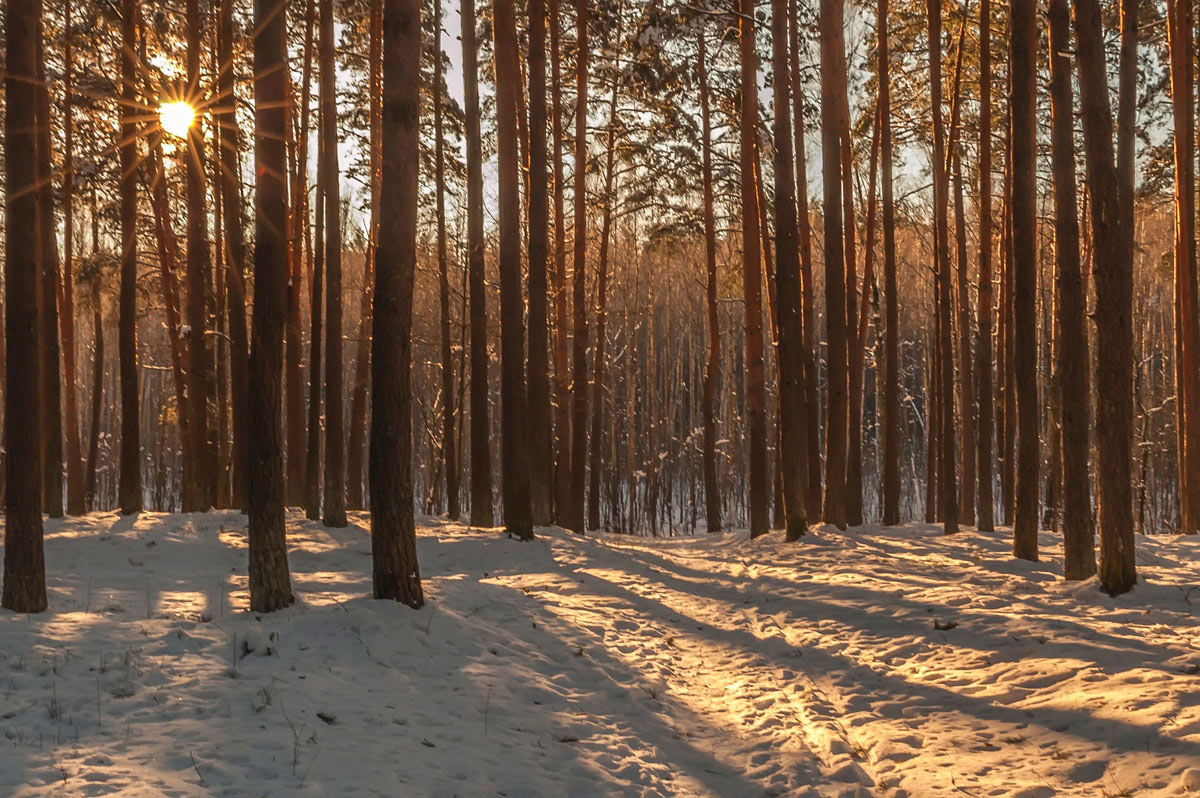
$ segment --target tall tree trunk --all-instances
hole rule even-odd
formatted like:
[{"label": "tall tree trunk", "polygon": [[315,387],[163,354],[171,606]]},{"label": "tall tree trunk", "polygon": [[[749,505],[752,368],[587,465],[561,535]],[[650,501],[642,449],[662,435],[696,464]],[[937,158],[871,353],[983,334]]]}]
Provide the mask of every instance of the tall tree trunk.
[{"label": "tall tree trunk", "polygon": [[360,299],[358,340],[351,394],[349,445],[347,460],[347,509],[361,510],[365,504],[363,496],[363,463],[367,421],[367,401],[372,330],[372,310],[374,271],[378,248],[380,172],[379,163],[379,145],[382,121],[382,5],[374,2],[371,9],[371,41],[369,49],[370,90],[374,99],[371,103],[370,119],[371,131],[371,170],[370,187],[371,217],[369,223],[368,252],[365,264],[364,284]]},{"label": "tall tree trunk", "polygon": [[940,1],[927,0],[929,52],[929,73],[933,130],[934,246],[939,324],[937,332],[938,372],[935,377],[939,385],[938,440],[938,493],[940,498],[941,518],[946,534],[956,532],[958,528],[958,506],[956,476],[957,460],[955,414],[952,409],[954,393],[954,374],[951,276],[949,256],[947,220],[948,208],[948,181],[946,171],[946,141],[942,108],[941,65],[942,42]]},{"label": "tall tree trunk", "polygon": [[838,91],[845,93],[845,59],[842,0],[820,0],[822,156],[827,342],[826,475],[823,518],[841,529],[846,526],[845,499],[845,475],[847,420],[847,339],[843,239],[841,203],[842,169],[841,146]]},{"label": "tall tree trunk", "polygon": [[98,510],[97,491],[97,474],[104,377],[104,338],[101,300],[99,286],[99,281],[94,281],[92,289],[93,338],[94,342],[91,405],[87,458],[85,470],[85,504],[88,511]]},{"label": "tall tree trunk", "polygon": [[[606,134],[603,209],[598,269],[596,319],[596,340],[593,365],[588,510],[587,529],[600,529],[601,436],[604,406],[604,378],[606,353],[607,291],[611,238],[614,183],[614,155],[619,77],[619,71],[613,81],[610,103],[610,110]],[[620,44],[620,22],[618,21],[618,47]]]},{"label": "tall tree trunk", "polygon": [[[312,260],[310,287],[310,330],[309,375],[305,463],[304,506],[308,520],[319,520],[321,507],[321,480],[322,340],[324,262],[323,233],[314,249],[311,245],[306,247]],[[314,0],[305,0],[305,40],[300,112],[299,162],[307,174],[308,164],[309,122],[311,115],[312,66],[314,45],[313,34],[315,15]],[[319,179],[316,186],[315,216],[317,225],[323,230],[324,220],[323,187]],[[301,206],[305,242],[308,243],[309,206],[307,192],[297,199]],[[372,4],[372,16],[378,13]]]},{"label": "tall tree trunk", "polygon": [[506,533],[523,541],[532,539],[528,402],[525,382],[524,309],[521,272],[520,189],[517,118],[520,80],[515,15],[513,0],[497,0],[494,5],[494,23],[499,199],[499,260],[501,323],[501,425],[503,512]]},{"label": "tall tree trunk", "polygon": [[[375,276],[372,352],[370,462],[371,525],[374,597],[396,600],[416,609],[424,602],[418,567],[413,512],[411,408],[411,345],[412,291],[415,271],[419,157],[420,76],[419,69],[421,46],[420,5],[417,0],[385,0],[383,23],[383,116],[378,260]],[[474,17],[464,17],[473,26]]]},{"label": "tall tree trunk", "polygon": [[565,200],[564,172],[562,154],[561,62],[559,0],[548,0],[551,60],[551,132],[553,145],[554,211],[555,242],[554,257],[555,374],[554,379],[554,432],[555,438],[554,499],[555,521],[565,523],[570,502],[570,449],[571,415],[570,370],[568,340],[569,327],[567,295],[564,210]]},{"label": "tall tree trunk", "polygon": [[[136,88],[139,72],[136,62],[137,46],[135,34],[139,5],[133,0],[124,0],[122,6],[122,101],[120,105],[120,138],[119,142],[121,255],[119,307],[119,359],[121,406],[121,450],[119,464],[118,503],[122,514],[135,514],[142,510],[141,456],[139,432],[139,391],[136,290],[137,274],[137,211],[136,204],[137,156]],[[8,459],[10,469],[14,457],[10,446]],[[10,104],[14,95],[9,92]],[[7,345],[12,346],[11,336]]]},{"label": "tall tree trunk", "polygon": [[1181,531],[1195,535],[1200,529],[1200,379],[1196,366],[1197,353],[1200,349],[1200,322],[1198,312],[1194,231],[1195,227],[1195,148],[1194,105],[1192,97],[1192,0],[1173,0],[1167,4],[1168,35],[1170,54],[1172,104],[1174,127],[1175,198],[1174,261],[1177,421]]},{"label": "tall tree trunk", "polygon": [[765,375],[762,322],[762,276],[757,188],[755,178],[755,160],[757,156],[757,120],[758,116],[757,83],[758,63],[754,32],[754,9],[752,0],[739,0],[740,83],[741,95],[739,118],[740,128],[740,177],[741,191],[743,288],[745,308],[745,352],[747,375],[747,455],[749,463],[748,497],[750,512],[750,531],[752,538],[769,532],[770,495],[768,482]]},{"label": "tall tree trunk", "polygon": [[[184,312],[187,345],[187,433],[190,439],[184,476],[183,511],[190,512],[207,510],[211,505],[211,464],[207,461],[208,433],[207,412],[209,361],[207,349],[207,278],[210,272],[204,143],[199,116],[187,133],[186,176],[186,221],[187,225],[186,264],[187,297]],[[186,0],[187,51],[186,62],[188,87],[186,97],[194,104],[200,90],[201,25],[198,0]]]},{"label": "tall tree trunk", "polygon": [[324,525],[331,527],[346,527],[345,492],[345,445],[343,407],[341,221],[341,202],[338,151],[334,25],[332,0],[320,0],[320,31],[318,48],[320,61],[321,143],[323,170],[320,179],[324,188],[325,218],[326,319],[325,332],[326,359],[325,384],[326,423],[324,470]]},{"label": "tall tree trunk", "polygon": [[953,181],[955,225],[956,279],[955,323],[958,336],[959,400],[958,413],[962,423],[961,450],[955,454],[961,465],[961,500],[959,504],[959,520],[969,526],[975,524],[975,454],[969,444],[975,440],[975,404],[971,336],[971,325],[966,224],[960,141],[963,94],[961,89],[966,25],[965,19],[958,35],[952,98],[953,107],[950,138],[947,154],[947,168]]},{"label": "tall tree trunk", "polygon": [[285,531],[282,402],[283,343],[288,261],[286,187],[286,0],[255,0],[254,52],[255,120],[255,297],[252,324],[252,344],[249,363],[249,416],[247,513],[249,518],[249,585],[252,612],[270,612],[290,605],[293,601],[287,555]]},{"label": "tall tree trunk", "polygon": [[802,345],[803,387],[805,395],[808,487],[806,509],[813,515],[819,515],[822,497],[821,493],[820,410],[818,396],[818,367],[815,354],[816,322],[811,244],[811,223],[809,211],[803,84],[799,62],[801,43],[798,18],[798,0],[790,0],[789,5],[789,68],[792,87],[794,91],[793,117],[794,154],[796,165],[797,217],[799,229],[803,341]]},{"label": "tall tree trunk", "polygon": [[1074,138],[1070,16],[1070,0],[1051,0],[1048,10],[1050,43],[1050,95],[1052,107],[1051,155],[1054,177],[1057,332],[1056,350],[1058,376],[1056,388],[1060,401],[1063,502],[1064,574],[1068,580],[1086,579],[1095,574],[1096,568],[1092,527],[1088,467],[1089,445],[1089,357],[1086,324],[1086,297],[1080,255]]},{"label": "tall tree trunk", "polygon": [[528,239],[529,275],[529,352],[528,357],[530,480],[533,520],[539,524],[549,524],[552,519],[551,501],[553,452],[552,448],[549,355],[547,262],[548,258],[548,200],[546,132],[546,15],[545,0],[531,0],[528,5],[529,27],[528,36],[529,106]]},{"label": "tall tree trunk", "polygon": [[228,313],[231,379],[232,431],[232,502],[235,507],[244,507],[246,503],[248,419],[248,334],[246,318],[247,301],[244,276],[245,244],[240,173],[241,151],[241,134],[236,117],[236,92],[233,71],[233,0],[221,0],[221,11],[218,32],[218,58],[222,66],[217,77],[218,92],[223,99],[218,107],[221,111],[218,122],[220,126],[223,217],[227,250],[225,275]]},{"label": "tall tree trunk", "polygon": [[577,45],[576,50],[576,101],[574,177],[573,327],[572,424],[570,513],[566,526],[577,533],[584,533],[588,402],[587,353],[586,278],[587,225],[586,210],[587,110],[588,46],[588,15],[587,0],[576,0]]},{"label": "tall tree trunk", "polygon": [[43,491],[42,497],[45,510],[51,518],[63,517],[63,451],[61,362],[58,309],[59,261],[54,210],[51,129],[49,93],[46,79],[43,35],[39,16],[39,31],[36,38],[38,82],[36,95],[37,137],[37,249],[40,261],[41,289],[39,297],[42,329],[40,340],[40,367]]},{"label": "tall tree trunk", "polygon": [[[435,0],[434,23],[436,27],[434,42],[435,76],[434,81],[435,153],[437,233],[437,255],[438,259],[441,349],[442,425],[441,452],[447,502],[447,515],[450,520],[457,520],[460,514],[459,501],[459,476],[455,446],[455,404],[454,379],[451,337],[450,290],[446,244],[445,194],[443,126],[443,91],[441,33],[442,29],[442,13],[441,0]],[[544,522],[549,521],[548,468],[547,462],[546,515]],[[544,134],[541,138],[544,165]],[[547,405],[546,412],[547,426],[549,417]],[[544,274],[544,254],[543,250],[543,278]],[[544,18],[542,24],[544,38]],[[543,223],[543,240],[545,232]]]},{"label": "tall tree trunk", "polygon": [[471,498],[471,526],[491,527],[494,523],[490,442],[486,293],[484,251],[483,212],[482,147],[481,142],[475,7],[474,0],[461,0],[467,182],[468,272],[469,280],[470,334]]},{"label": "tall tree trunk", "polygon": [[[39,266],[37,254],[37,175],[36,100],[42,0],[10,0],[6,7],[5,84],[7,107],[4,126],[6,175],[5,232],[5,365],[7,386],[35,386],[39,379],[39,333],[37,299],[39,288]],[[39,397],[36,390],[5,390],[5,500],[4,569],[1,607],[16,612],[41,612],[47,608],[41,490]],[[131,18],[132,0],[126,0],[123,11]],[[132,25],[128,23],[127,42],[132,40]]]},{"label": "tall tree trunk", "polygon": [[1036,561],[1040,485],[1039,404],[1037,380],[1038,330],[1036,306],[1037,278],[1036,243],[1036,92],[1037,18],[1035,0],[1015,0],[1011,5],[1012,23],[1010,54],[1012,133],[1013,200],[1011,210],[1013,229],[1013,332],[1021,338],[1021,345],[1015,347],[1013,363],[1017,404],[1017,487],[1013,550],[1015,557]]},{"label": "tall tree trunk", "polygon": [[992,232],[991,89],[990,0],[980,0],[979,23],[980,104],[979,117],[979,193],[978,197],[979,219],[978,228],[979,250],[977,358],[978,390],[977,394],[979,413],[977,421],[977,525],[980,531],[989,532],[994,530],[993,471],[993,404],[992,321],[993,315]]},{"label": "tall tree trunk", "polygon": [[[802,297],[800,283],[799,238],[796,215],[792,134],[789,110],[791,101],[788,56],[788,0],[772,0],[772,55],[774,116],[773,120],[777,258],[775,278],[777,303],[780,449],[778,455],[783,485],[786,536],[791,542],[800,539],[807,531],[808,516],[806,502],[808,486],[807,459],[807,424],[804,388]],[[712,229],[708,222],[710,210],[706,208],[706,230]],[[706,136],[706,162],[708,157]]]},{"label": "tall tree trunk", "polygon": [[63,55],[64,62],[63,133],[64,138],[63,189],[63,271],[60,300],[60,325],[65,386],[65,439],[67,454],[67,513],[80,516],[86,512],[78,401],[75,334],[74,259],[74,143],[72,90],[73,92],[72,0],[64,0]]},{"label": "tall tree trunk", "polygon": [[899,327],[898,288],[895,246],[895,221],[892,172],[892,141],[890,87],[890,52],[888,38],[888,0],[879,0],[877,13],[878,49],[879,119],[881,160],[881,189],[883,240],[883,268],[885,288],[885,353],[883,403],[883,524],[894,525],[900,522],[900,460]]},{"label": "tall tree trunk", "polygon": [[697,33],[698,51],[697,71],[700,95],[702,138],[702,179],[706,274],[706,297],[708,352],[703,387],[703,467],[705,486],[706,522],[709,533],[722,530],[721,503],[717,479],[716,446],[716,396],[720,370],[720,326],[718,310],[718,274],[716,260],[716,248],[711,147],[711,127],[705,29],[702,24]]},{"label": "tall tree trunk", "polygon": [[1096,422],[1098,458],[1097,477],[1100,543],[1100,579],[1102,588],[1112,596],[1129,591],[1136,582],[1131,487],[1130,483],[1133,412],[1132,364],[1133,360],[1132,311],[1132,240],[1125,234],[1121,203],[1121,180],[1112,150],[1112,116],[1108,93],[1103,34],[1098,0],[1077,0],[1074,13],[1087,179],[1090,199],[1093,269],[1096,286],[1097,349],[1095,383],[1106,387],[1097,393]]}]

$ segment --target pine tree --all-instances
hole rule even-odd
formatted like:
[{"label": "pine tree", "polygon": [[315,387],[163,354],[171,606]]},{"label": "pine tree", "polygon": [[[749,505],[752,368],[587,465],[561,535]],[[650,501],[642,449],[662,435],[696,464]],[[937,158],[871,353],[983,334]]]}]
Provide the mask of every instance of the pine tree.
[{"label": "pine tree", "polygon": [[372,415],[369,468],[374,596],[420,608],[424,602],[418,567],[413,512],[411,411],[411,345],[412,293],[416,256],[417,188],[419,165],[420,69],[421,33],[419,0],[384,0],[383,27],[383,54],[380,217],[374,296],[371,395]]},{"label": "pine tree", "polygon": [[285,533],[282,395],[283,343],[288,257],[286,235],[286,73],[286,0],[255,0],[254,54],[255,142],[255,246],[254,257],[255,297],[252,321],[252,343],[249,362],[249,421],[247,497],[250,605],[253,612],[271,612],[293,603]]},{"label": "pine tree", "polygon": [[[6,7],[5,46],[5,88],[7,104],[4,127],[6,176],[5,235],[5,379],[7,387],[37,385],[39,377],[39,333],[37,303],[39,280],[36,238],[37,233],[36,114],[35,110],[42,0],[10,0]],[[39,436],[40,411],[37,390],[6,390],[4,394],[5,442],[5,504],[4,571],[1,607],[18,613],[42,612],[47,606],[44,557]],[[132,0],[126,0],[123,9],[132,39]]]}]

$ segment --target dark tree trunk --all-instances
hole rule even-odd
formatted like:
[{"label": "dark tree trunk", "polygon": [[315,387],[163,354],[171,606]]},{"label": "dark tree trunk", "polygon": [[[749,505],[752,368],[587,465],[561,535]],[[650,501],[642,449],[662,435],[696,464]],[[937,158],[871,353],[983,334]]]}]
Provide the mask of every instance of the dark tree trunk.
[{"label": "dark tree trunk", "polygon": [[749,463],[748,492],[751,537],[769,532],[770,495],[767,456],[766,399],[762,320],[762,276],[758,200],[754,168],[757,155],[757,80],[758,64],[754,33],[754,9],[752,0],[739,0],[740,86],[740,163],[743,289],[745,308],[745,352],[747,375],[747,455]]},{"label": "dark tree trunk", "polygon": [[577,41],[576,60],[576,112],[574,170],[573,326],[572,431],[569,515],[565,526],[581,535],[585,530],[585,498],[588,407],[586,265],[587,231],[586,204],[588,39],[588,15],[587,0],[576,0]]},{"label": "dark tree trunk", "polygon": [[564,523],[569,513],[571,490],[570,469],[571,465],[570,442],[571,407],[569,350],[568,346],[569,330],[566,273],[564,204],[565,193],[562,151],[561,64],[559,0],[548,0],[551,58],[551,93],[552,99],[551,120],[553,152],[555,249],[554,254],[555,373],[554,384],[555,454],[554,488],[555,520],[559,523]]},{"label": "dark tree trunk", "polygon": [[494,523],[490,437],[486,295],[484,251],[482,161],[475,8],[474,0],[461,0],[467,182],[467,203],[469,302],[470,327],[471,509],[470,523],[474,526],[491,527]]},{"label": "dark tree trunk", "polygon": [[775,272],[778,344],[780,450],[778,455],[782,479],[786,536],[791,542],[800,539],[807,531],[806,493],[808,489],[806,409],[803,382],[803,332],[799,253],[799,234],[796,217],[792,132],[789,111],[791,101],[788,56],[788,0],[772,0],[772,55],[774,116],[773,121],[777,260]]},{"label": "dark tree trunk", "polygon": [[341,223],[341,199],[339,178],[334,27],[332,0],[320,0],[320,34],[319,38],[321,123],[322,173],[319,178],[324,187],[325,217],[326,319],[325,332],[326,360],[325,370],[325,396],[326,412],[324,474],[324,524],[330,527],[346,527],[345,492],[345,445],[343,407]]},{"label": "dark tree trunk", "polygon": [[54,208],[51,130],[49,93],[46,81],[43,37],[39,18],[39,32],[36,39],[38,80],[36,93],[37,139],[36,143],[37,187],[37,218],[39,266],[41,278],[40,305],[40,362],[43,492],[42,497],[45,511],[52,518],[61,518],[63,514],[63,451],[61,361],[58,312],[59,262]]},{"label": "dark tree trunk", "polygon": [[[190,439],[184,471],[183,511],[194,512],[210,509],[212,493],[210,479],[212,469],[207,457],[208,445],[207,403],[210,362],[207,350],[207,279],[210,273],[204,144],[200,117],[188,130],[186,162],[186,220],[187,224],[186,267],[187,297],[183,315],[187,326],[187,434]],[[188,100],[195,103],[192,94],[199,91],[200,72],[201,28],[198,0],[186,0]]]},{"label": "dark tree trunk", "polygon": [[522,540],[533,538],[530,490],[530,452],[528,406],[525,378],[524,313],[521,266],[520,187],[517,120],[520,79],[514,6],[512,0],[497,0],[494,5],[494,33],[498,155],[499,211],[498,215],[501,322],[501,427],[503,516],[507,534]]},{"label": "dark tree trunk", "polygon": [[892,173],[892,145],[890,83],[890,53],[888,41],[888,0],[879,0],[877,13],[878,47],[879,120],[881,159],[881,189],[883,240],[883,268],[885,288],[885,360],[883,380],[883,523],[891,526],[900,522],[900,453],[899,329],[898,290],[895,245],[895,222]]},{"label": "dark tree trunk", "polygon": [[934,242],[938,314],[939,322],[937,331],[938,369],[934,378],[938,384],[939,409],[938,416],[938,450],[933,455],[938,458],[938,494],[940,499],[941,517],[946,534],[958,531],[958,506],[956,476],[957,463],[955,414],[952,409],[954,393],[954,373],[951,275],[949,255],[947,219],[948,211],[948,181],[946,171],[946,142],[942,109],[941,70],[942,39],[940,3],[928,0],[929,72],[933,135]]},{"label": "dark tree trunk", "polygon": [[98,281],[93,284],[92,302],[94,346],[90,421],[87,458],[85,469],[85,504],[88,511],[99,510],[97,499],[97,474],[104,377],[104,338],[101,300]]},{"label": "dark tree trunk", "polygon": [[[417,559],[413,509],[411,408],[411,342],[412,296],[416,256],[417,186],[419,165],[420,61],[421,44],[420,5],[416,0],[385,0],[383,20],[383,110],[378,258],[375,276],[372,351],[370,462],[371,529],[374,597],[398,601],[417,609],[424,604]],[[474,17],[463,17],[474,25]]]},{"label": "dark tree trunk", "polygon": [[1077,0],[1074,13],[1087,179],[1090,200],[1093,268],[1096,290],[1097,349],[1095,383],[1106,387],[1097,393],[1096,422],[1098,458],[1097,478],[1100,543],[1100,579],[1102,588],[1112,596],[1128,592],[1136,582],[1131,485],[1133,331],[1132,327],[1132,240],[1126,233],[1121,204],[1121,179],[1112,150],[1113,119],[1109,100],[1099,0]]},{"label": "dark tree trunk", "polygon": [[369,81],[373,99],[370,113],[371,147],[370,160],[371,166],[370,189],[371,214],[363,290],[360,295],[359,328],[351,395],[349,445],[347,456],[347,508],[360,511],[365,505],[363,494],[364,455],[367,421],[367,404],[372,327],[372,310],[374,271],[377,255],[379,216],[379,142],[381,134],[382,48],[382,5],[374,2],[371,8],[371,40],[369,48]]},{"label": "dark tree trunk", "polygon": [[1089,357],[1086,324],[1086,297],[1080,255],[1074,138],[1070,16],[1070,0],[1051,0],[1048,10],[1050,45],[1050,95],[1052,106],[1051,154],[1054,177],[1057,332],[1057,389],[1060,398],[1064,555],[1064,576],[1072,580],[1089,578],[1096,572],[1088,474],[1090,397],[1088,367]]},{"label": "dark tree trunk", "polygon": [[[451,336],[450,289],[446,243],[445,194],[443,126],[442,119],[443,90],[441,37],[442,25],[442,11],[441,0],[435,0],[434,22],[436,27],[433,56],[435,60],[434,101],[436,164],[437,254],[438,260],[441,349],[442,425],[441,453],[447,501],[447,515],[450,520],[457,520],[460,514],[459,499],[459,476],[455,445],[455,394]],[[549,498],[548,491],[549,465],[547,461],[547,466],[546,523],[549,515]],[[544,172],[544,134],[541,138]],[[544,39],[544,18],[541,24]],[[546,412],[547,426],[549,417],[547,405]],[[543,248],[543,279],[545,269]],[[543,180],[543,202],[545,197]],[[545,232],[543,219],[543,240]]]},{"label": "dark tree trunk", "polygon": [[282,418],[282,377],[288,250],[287,246],[286,163],[286,3],[282,0],[255,0],[254,56],[255,116],[255,297],[252,324],[252,346],[249,363],[249,432],[248,449],[249,583],[252,612],[270,612],[290,605],[293,601],[287,557],[284,499],[285,485]]},{"label": "dark tree trunk", "polygon": [[83,515],[86,511],[78,400],[75,336],[74,261],[74,143],[72,89],[73,77],[72,16],[71,12],[72,0],[64,0],[64,74],[63,125],[64,149],[63,178],[63,275],[59,301],[65,392],[65,428],[67,489],[67,512],[72,515]]},{"label": "dark tree trunk", "polygon": [[1013,552],[1015,557],[1036,561],[1038,557],[1038,515],[1040,488],[1039,465],[1039,404],[1037,380],[1038,329],[1036,307],[1037,277],[1036,244],[1036,124],[1035,111],[1036,91],[1037,17],[1035,0],[1015,0],[1011,5],[1010,71],[1012,82],[1011,100],[1012,128],[1010,143],[1012,149],[1013,189],[1011,212],[1013,231],[1013,331],[1022,343],[1014,348],[1014,370],[1017,405],[1017,486]]},{"label": "dark tree trunk", "polygon": [[[136,205],[137,155],[136,86],[140,74],[136,64],[137,45],[135,34],[139,5],[133,0],[124,0],[122,7],[122,101],[120,105],[120,221],[122,246],[119,305],[119,360],[121,403],[121,444],[118,501],[122,514],[134,514],[142,511],[141,456],[139,430],[139,390],[136,287],[137,277],[137,212]],[[9,463],[13,460],[10,448]]]},{"label": "dark tree trunk", "polygon": [[236,93],[232,67],[233,49],[233,0],[221,0],[221,18],[218,33],[218,60],[225,66],[217,76],[218,90],[224,99],[220,107],[221,173],[223,177],[222,197],[226,248],[226,285],[230,348],[232,424],[232,502],[235,507],[244,507],[246,503],[248,419],[248,334],[246,318],[247,301],[244,276],[245,243],[240,175],[241,147],[241,133],[236,120]]},{"label": "dark tree trunk", "polygon": [[703,467],[705,486],[706,520],[708,532],[717,532],[722,529],[721,504],[717,478],[716,447],[716,396],[720,370],[720,328],[717,299],[718,289],[711,147],[711,126],[705,31],[702,25],[697,35],[698,47],[697,67],[700,96],[702,136],[702,179],[706,272],[706,300],[708,347],[703,389]]},{"label": "dark tree trunk", "polygon": [[981,0],[979,23],[980,102],[979,119],[979,221],[978,228],[979,250],[977,360],[978,388],[977,396],[979,412],[977,423],[977,524],[980,531],[989,532],[994,531],[993,486],[993,392],[992,333],[993,301],[992,248],[991,101],[990,0]]},{"label": "dark tree trunk", "polygon": [[[311,251],[312,267],[310,286],[310,336],[307,432],[305,452],[305,469],[304,506],[308,520],[319,520],[321,507],[321,478],[322,342],[324,263],[323,237],[322,231],[315,250]],[[305,2],[305,48],[302,84],[300,154],[299,160],[307,171],[311,88],[314,14],[314,0]],[[324,220],[323,187],[318,179],[315,189],[316,196],[315,207],[316,224],[323,232]],[[302,206],[305,236],[307,241],[308,203],[306,195],[298,199]]]},{"label": "dark tree trunk", "polygon": [[841,202],[842,172],[841,152],[838,92],[845,93],[845,53],[843,33],[843,0],[820,0],[822,160],[824,203],[824,223],[828,377],[826,427],[826,476],[823,518],[841,529],[845,527],[845,477],[847,418],[847,338]]},{"label": "dark tree trunk", "polygon": [[[611,240],[614,170],[615,129],[617,124],[617,105],[619,78],[614,78],[610,103],[610,111],[606,135],[603,208],[599,254],[596,315],[596,340],[593,365],[588,510],[587,527],[592,530],[600,528],[601,453],[604,406],[604,377],[607,345],[606,334],[608,278]],[[618,44],[620,39],[620,28],[618,22]]]},{"label": "dark tree trunk", "polygon": [[[39,330],[38,317],[39,265],[37,255],[37,184],[36,95],[42,0],[10,0],[6,9],[5,86],[7,110],[4,127],[6,176],[5,231],[5,308],[6,386],[36,386],[39,379]],[[37,390],[5,390],[5,506],[4,569],[1,607],[18,613],[42,612],[47,607],[43,537],[40,454],[39,399]],[[132,40],[131,0],[125,2],[127,42]],[[132,49],[127,50],[128,67],[132,67]]]},{"label": "dark tree trunk", "polygon": [[815,354],[816,324],[814,301],[814,284],[811,245],[811,226],[808,201],[808,179],[805,136],[803,84],[799,65],[800,37],[798,17],[798,0],[790,0],[789,5],[790,70],[791,84],[794,90],[793,117],[794,154],[796,165],[796,186],[800,257],[803,341],[802,345],[803,387],[805,398],[808,489],[806,508],[811,516],[819,515],[822,497],[821,493],[820,410],[818,396],[818,367]]},{"label": "dark tree trunk", "polygon": [[534,523],[551,523],[552,444],[549,357],[547,262],[548,258],[548,200],[546,132],[546,17],[545,0],[530,0],[528,7],[529,27],[528,81],[529,87],[528,255],[529,259],[529,331],[528,378],[530,470],[531,505]]}]

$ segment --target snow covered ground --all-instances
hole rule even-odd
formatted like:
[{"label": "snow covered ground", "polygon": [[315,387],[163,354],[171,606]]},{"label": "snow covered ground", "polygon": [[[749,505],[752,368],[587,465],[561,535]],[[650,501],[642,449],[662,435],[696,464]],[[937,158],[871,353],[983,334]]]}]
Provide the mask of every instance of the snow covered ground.
[{"label": "snow covered ground", "polygon": [[1180,538],[1139,539],[1142,584],[1114,601],[1089,584],[1064,584],[1058,540],[1044,533],[1042,564],[1013,561],[1005,534],[941,536],[935,527],[818,529],[801,545],[733,533],[693,539],[583,538],[546,528],[532,544],[427,518],[419,547],[428,605],[421,611],[369,599],[369,545],[362,516],[344,531],[289,517],[297,606],[266,617],[247,613],[244,515],[214,514],[121,518],[106,513],[47,525],[51,611],[34,617],[0,615],[0,796],[737,796],[1159,796],[1199,789],[1200,744],[1200,541]]}]

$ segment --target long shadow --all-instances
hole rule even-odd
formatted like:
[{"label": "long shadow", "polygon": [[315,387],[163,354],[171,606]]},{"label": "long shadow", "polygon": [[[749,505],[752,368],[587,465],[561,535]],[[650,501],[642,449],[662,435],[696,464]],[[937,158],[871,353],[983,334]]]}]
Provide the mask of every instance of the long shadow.
[{"label": "long shadow", "polygon": [[[801,653],[809,668],[819,672],[844,670],[852,679],[866,684],[877,683],[888,697],[905,696],[925,702],[930,714],[954,708],[973,717],[1017,725],[1029,724],[1031,718],[1026,710],[998,705],[988,699],[967,696],[937,685],[914,683],[902,678],[877,672],[844,655],[827,653],[816,648],[804,648]],[[796,649],[784,639],[777,637],[761,638],[747,631],[713,627],[707,621],[687,615],[679,609],[577,568],[572,568],[576,576],[597,593],[624,599],[637,611],[659,618],[683,617],[693,621],[687,633],[697,626],[704,627],[697,631],[721,645],[732,647],[761,658],[768,663],[783,661]],[[1145,740],[1153,738],[1162,746],[1170,746],[1180,753],[1200,758],[1200,744],[1179,738],[1165,736],[1157,729],[1134,724],[1112,717],[1098,718],[1086,711],[1041,706],[1035,711],[1038,724],[1054,729],[1069,729],[1067,733],[1112,748],[1125,732],[1135,732]],[[796,603],[813,605],[814,612],[806,613],[807,617],[831,617],[821,612],[832,607],[828,603],[808,599],[796,599]],[[893,596],[857,590],[859,596],[891,601]],[[695,585],[689,582],[676,589],[694,592]],[[1099,733],[1106,729],[1122,730],[1114,734]],[[843,613],[847,607],[839,605],[837,609]],[[709,598],[724,600],[718,596],[709,594]]]},{"label": "long shadow", "polygon": [[[841,619],[853,622],[865,631],[879,635],[878,620],[867,608],[883,606],[899,608],[918,616],[953,615],[959,623],[953,634],[954,644],[984,652],[997,650],[989,636],[974,631],[971,624],[984,625],[997,623],[1000,619],[994,614],[965,607],[949,607],[904,596],[842,584],[790,582],[760,573],[745,580],[755,585],[758,594],[768,602],[803,602],[820,611],[804,617],[830,618],[835,609]],[[1040,606],[1047,614],[1041,618],[1036,612],[1022,617],[1028,623],[1051,622],[1055,624],[1054,632],[1071,633],[1097,641],[1107,641],[1108,645],[1098,645],[1077,640],[1055,642],[1080,659],[1096,661],[1098,654],[1136,653],[1147,658],[1158,659],[1161,651],[1137,639],[1111,634],[1061,616],[1061,607]],[[649,551],[638,549],[638,558],[659,564],[652,576],[670,579],[675,589],[735,604],[745,603],[746,594],[730,581],[737,578],[713,571],[700,571]],[[826,597],[843,602],[828,601],[797,593],[802,585],[821,591]],[[1037,610],[1040,603],[1026,596],[1021,598]],[[637,561],[618,547],[611,547],[611,551],[620,552],[632,562]]]}]

